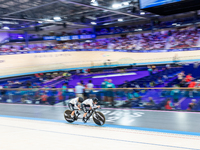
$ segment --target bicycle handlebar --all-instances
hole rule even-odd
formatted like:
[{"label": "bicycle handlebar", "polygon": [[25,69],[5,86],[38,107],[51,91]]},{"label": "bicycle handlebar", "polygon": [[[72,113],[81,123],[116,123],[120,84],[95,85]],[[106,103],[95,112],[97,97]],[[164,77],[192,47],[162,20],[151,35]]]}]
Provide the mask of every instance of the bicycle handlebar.
[{"label": "bicycle handlebar", "polygon": [[92,110],[101,109],[101,107],[99,108],[95,107],[97,108],[93,108]]}]

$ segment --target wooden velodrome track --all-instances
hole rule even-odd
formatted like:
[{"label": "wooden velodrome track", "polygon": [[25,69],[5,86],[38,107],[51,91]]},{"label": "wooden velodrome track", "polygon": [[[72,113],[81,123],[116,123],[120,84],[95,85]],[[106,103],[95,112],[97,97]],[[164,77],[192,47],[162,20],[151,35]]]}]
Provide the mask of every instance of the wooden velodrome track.
[{"label": "wooden velodrome track", "polygon": [[0,149],[3,150],[23,150],[27,149],[32,150],[36,149],[41,150],[46,149],[53,150],[57,149],[61,150],[70,149],[78,150],[87,149],[91,150],[95,148],[97,150],[107,149],[112,150],[130,149],[147,150],[184,150],[182,149],[196,150],[200,150],[200,130],[199,126],[200,118],[200,114],[198,113],[175,112],[157,111],[151,111],[122,109],[104,109],[100,110],[106,115],[106,124],[102,127],[97,127],[91,120],[86,124],[82,123],[81,120],[73,124],[69,124],[64,120],[63,113],[66,108],[62,106],[49,106],[14,104],[0,104],[0,142],[1,140]]},{"label": "wooden velodrome track", "polygon": [[42,72],[49,71],[55,71],[65,69],[74,69],[88,67],[105,67],[104,64],[109,58],[111,66],[128,65],[133,63],[142,64],[151,64],[168,63],[172,63],[175,55],[177,55],[179,61],[194,61],[199,60],[200,51],[191,51],[173,52],[151,53],[137,53],[119,52],[97,51],[82,51],[70,52],[72,51],[66,52],[49,52],[43,53],[16,54],[14,55],[0,55],[0,61],[1,61],[0,65],[1,69],[0,76],[20,75],[27,74],[36,73],[40,71]]}]

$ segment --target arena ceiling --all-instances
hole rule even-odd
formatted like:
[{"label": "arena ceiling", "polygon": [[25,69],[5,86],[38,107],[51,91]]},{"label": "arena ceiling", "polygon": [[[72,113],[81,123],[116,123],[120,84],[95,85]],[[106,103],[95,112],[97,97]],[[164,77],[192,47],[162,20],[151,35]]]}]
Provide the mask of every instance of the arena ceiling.
[{"label": "arena ceiling", "polygon": [[[0,10],[1,24],[9,26],[9,28],[18,29],[36,26],[43,26],[51,24],[58,24],[62,25],[64,22],[67,25],[79,26],[81,27],[95,25],[104,25],[119,22],[123,20],[123,22],[134,20],[141,20],[145,19],[145,15],[140,15],[138,3],[138,0],[131,1],[117,0],[57,0],[0,0]],[[12,24],[7,24],[10,22]],[[54,19],[57,18],[57,20]]]},{"label": "arena ceiling", "polygon": [[1,28],[7,27],[11,29],[19,30],[24,29],[28,29],[38,27],[47,26],[55,24],[65,26],[90,27],[93,25],[109,25],[118,23],[123,22],[136,22],[144,20],[149,20],[149,18],[158,17],[158,15],[147,13],[141,12],[139,9],[139,4],[138,0],[0,0],[0,22]]}]

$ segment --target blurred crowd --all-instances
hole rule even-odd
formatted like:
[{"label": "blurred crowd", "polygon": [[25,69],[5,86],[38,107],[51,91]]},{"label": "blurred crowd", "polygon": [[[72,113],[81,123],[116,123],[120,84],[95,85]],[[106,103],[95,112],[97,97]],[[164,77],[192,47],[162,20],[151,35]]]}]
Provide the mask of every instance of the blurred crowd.
[{"label": "blurred crowd", "polygon": [[[28,38],[31,39],[36,39],[43,38],[45,36],[63,36],[78,35],[84,35],[93,34],[93,32],[89,30],[75,30],[77,31],[72,31],[68,32],[68,31],[57,32],[51,31],[47,34],[28,34]],[[10,33],[9,35],[9,39],[12,40],[22,39],[26,38],[24,36],[24,34],[14,33]]]},{"label": "blurred crowd", "polygon": [[32,51],[30,50],[37,51],[43,50],[60,49],[110,49],[131,50],[147,50],[168,49],[175,49],[184,48],[199,47],[200,45],[200,30],[193,27],[191,28],[187,27],[187,28],[172,30],[161,31],[152,33],[132,34],[118,36],[110,38],[106,38],[104,37],[97,39],[82,41],[73,41],[56,44],[57,43],[47,43],[42,45],[40,44],[35,44],[31,45],[31,43],[29,47],[22,46],[24,45],[18,46],[7,46],[5,45],[0,48],[1,53],[2,52],[6,52],[25,51]]}]

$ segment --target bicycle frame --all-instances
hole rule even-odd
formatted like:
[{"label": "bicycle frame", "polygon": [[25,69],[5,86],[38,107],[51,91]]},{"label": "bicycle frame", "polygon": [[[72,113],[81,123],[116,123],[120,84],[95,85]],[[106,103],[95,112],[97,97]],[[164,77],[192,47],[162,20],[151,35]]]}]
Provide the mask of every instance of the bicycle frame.
[{"label": "bicycle frame", "polygon": [[[95,110],[99,108],[96,108],[91,110],[87,109],[86,108],[87,116],[86,115],[88,121],[91,117],[92,115],[93,119],[93,120],[96,124],[101,126],[102,125],[105,123],[105,116],[100,112],[99,112]],[[81,114],[78,109],[73,110],[75,111],[75,118],[73,119],[72,120],[71,115],[72,111],[70,110],[66,110],[64,114],[64,116],[65,120],[69,122],[70,123],[71,123],[79,119],[81,119],[83,118],[78,116]]]},{"label": "bicycle frame", "polygon": [[[93,113],[97,112],[95,110],[98,108],[93,108],[95,109],[89,110],[87,108],[87,115],[89,111],[91,111],[88,117],[86,118],[89,119],[93,114]],[[78,111],[78,114],[77,119],[80,114],[78,109],[74,109],[76,115]]]}]

